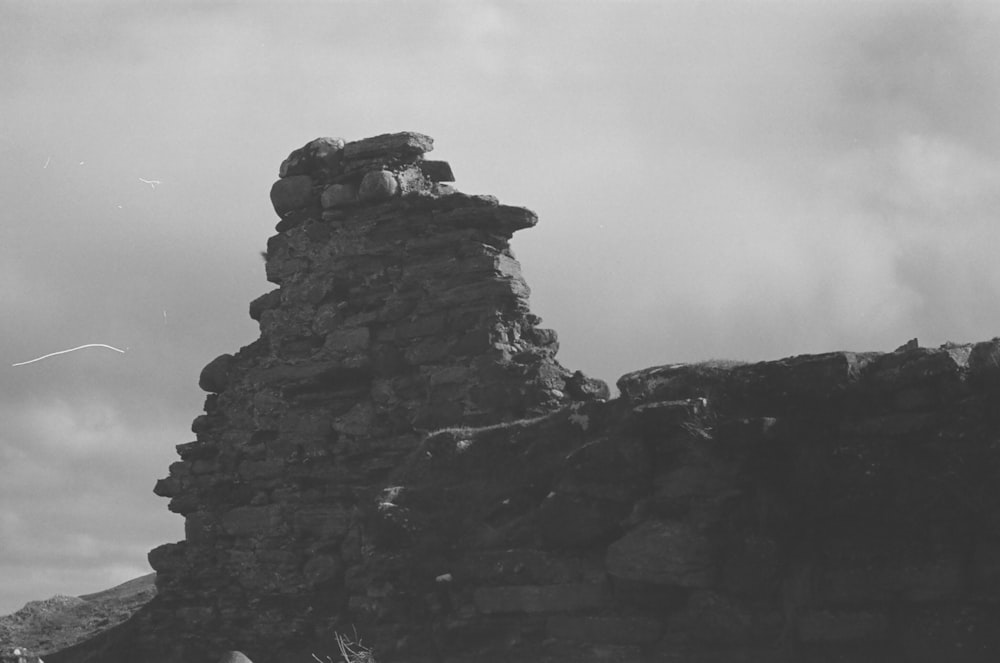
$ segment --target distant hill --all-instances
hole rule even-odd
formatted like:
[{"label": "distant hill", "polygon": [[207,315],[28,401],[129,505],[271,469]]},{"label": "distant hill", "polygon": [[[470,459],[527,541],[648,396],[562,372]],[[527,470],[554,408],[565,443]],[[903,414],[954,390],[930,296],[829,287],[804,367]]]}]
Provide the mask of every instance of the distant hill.
[{"label": "distant hill", "polygon": [[8,643],[26,648],[41,655],[60,650],[87,639],[128,619],[132,614],[156,595],[154,572],[106,590],[77,597],[55,596],[48,599],[30,602],[14,613],[0,617],[0,643]]}]

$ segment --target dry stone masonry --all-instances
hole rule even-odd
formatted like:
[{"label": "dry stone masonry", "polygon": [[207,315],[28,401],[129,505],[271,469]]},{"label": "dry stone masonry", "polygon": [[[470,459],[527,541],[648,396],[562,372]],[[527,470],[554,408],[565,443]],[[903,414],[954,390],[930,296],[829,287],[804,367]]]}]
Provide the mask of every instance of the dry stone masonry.
[{"label": "dry stone masonry", "polygon": [[690,663],[976,662],[1000,659],[1000,339],[928,349],[913,341],[890,353],[837,352],[752,364],[713,362],[659,366],[623,376],[612,401],[604,384],[563,368],[554,359],[558,341],[527,308],[528,291],[507,243],[513,232],[535,225],[530,211],[455,191],[447,163],[423,159],[433,144],[427,136],[405,132],[349,143],[321,138],[290,154],[270,195],[281,222],[267,250],[267,276],[280,287],[250,304],[261,339],[207,364],[199,380],[209,395],[189,441],[156,489],[186,521],[186,540],[151,551],[160,594],[131,621],[89,644],[48,657],[50,662],[209,663],[236,649],[258,663],[305,662],[337,652],[337,633],[356,633],[383,663],[545,662]]},{"label": "dry stone masonry", "polygon": [[[873,662],[992,661],[1000,652],[1000,410],[1000,339],[928,350],[911,343],[892,353],[833,353],[748,365],[729,362],[663,366],[629,374],[619,379],[620,399],[573,404],[536,419],[497,426],[443,430],[427,436],[391,477],[379,508],[381,526],[367,574],[346,581],[369,592],[367,632],[381,636],[385,651],[404,650],[399,660],[494,661]],[[409,648],[441,657],[408,658]]]},{"label": "dry stone masonry", "polygon": [[371,543],[359,505],[370,503],[387,475],[416,447],[427,432],[453,425],[482,425],[537,415],[574,401],[608,396],[607,385],[567,371],[554,360],[558,337],[527,309],[528,288],[507,242],[515,231],[534,226],[537,217],[527,209],[502,205],[491,197],[460,194],[448,182],[454,179],[448,163],[423,158],[432,147],[431,137],[403,132],[351,142],[321,137],[296,150],[282,164],[270,198],[281,220],[267,246],[266,274],[279,287],[250,303],[250,316],[260,323],[261,337],[234,355],[222,355],[205,366],[198,384],[210,394],[192,428],[198,439],[177,448],[181,457],[155,491],[170,499],[170,509],[185,516],[185,541],[154,549],[149,558],[158,573],[160,619],[173,621],[179,654],[239,648],[261,661],[290,644],[329,635],[351,621],[350,609],[359,600],[344,583],[370,555]]}]

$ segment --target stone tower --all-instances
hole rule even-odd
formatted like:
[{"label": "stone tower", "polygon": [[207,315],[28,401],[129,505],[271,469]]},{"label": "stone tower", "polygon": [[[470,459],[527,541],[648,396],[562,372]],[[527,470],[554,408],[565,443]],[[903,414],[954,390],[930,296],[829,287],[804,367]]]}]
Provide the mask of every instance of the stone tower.
[{"label": "stone tower", "polygon": [[[536,225],[536,215],[527,209],[502,205],[493,197],[462,194],[453,188],[449,164],[423,158],[434,142],[427,135],[405,132],[350,142],[325,137],[310,142],[283,161],[270,198],[280,219],[266,249],[266,274],[279,287],[251,302],[249,313],[260,324],[260,338],[233,355],[221,355],[205,367],[198,383],[208,394],[204,412],[191,425],[197,440],[176,447],[181,458],[154,488],[185,521],[185,539],[151,551],[159,595],[143,616],[148,653],[192,662],[213,660],[224,650],[237,649],[272,660],[287,643],[319,638],[351,622],[351,600],[343,584],[365,548],[366,531],[359,505],[370,503],[381,482],[428,432],[451,426],[483,425],[545,413],[570,402],[607,397],[607,385],[566,370],[556,362],[557,338],[528,308],[528,288],[508,244],[513,232]],[[154,634],[170,634],[169,643]]]}]

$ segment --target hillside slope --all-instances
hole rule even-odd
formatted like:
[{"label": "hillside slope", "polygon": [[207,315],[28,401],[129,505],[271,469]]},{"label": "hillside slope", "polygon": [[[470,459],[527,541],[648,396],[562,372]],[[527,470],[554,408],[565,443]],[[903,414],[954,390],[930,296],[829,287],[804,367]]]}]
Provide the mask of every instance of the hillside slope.
[{"label": "hillside slope", "polygon": [[94,636],[124,621],[156,595],[154,572],[103,591],[77,597],[55,596],[48,599],[30,602],[14,613],[0,617],[0,643],[15,644],[42,655],[65,648]]}]

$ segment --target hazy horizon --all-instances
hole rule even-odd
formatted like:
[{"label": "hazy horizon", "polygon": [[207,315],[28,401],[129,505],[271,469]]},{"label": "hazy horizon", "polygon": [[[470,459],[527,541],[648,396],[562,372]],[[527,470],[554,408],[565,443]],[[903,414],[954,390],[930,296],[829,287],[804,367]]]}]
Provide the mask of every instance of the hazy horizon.
[{"label": "hazy horizon", "polygon": [[[431,157],[451,162],[460,191],[489,194],[539,213],[539,226],[516,235],[512,244],[532,292],[531,309],[560,334],[560,362],[612,383],[626,372],[660,364],[718,358],[757,360],[842,349],[889,351],[915,336],[927,347],[1000,336],[997,202],[1000,197],[1000,39],[1000,5],[971,2],[399,2],[11,2],[0,3],[0,172],[3,338],[0,368],[0,459],[6,472],[0,491],[0,615],[12,612],[29,600],[95,592],[149,572],[145,554],[154,546],[183,539],[183,519],[152,493],[203,407],[197,374],[208,361],[258,338],[246,305],[268,289],[260,254],[277,221],[267,196],[284,156],[317,136],[363,137],[408,129],[436,140]],[[18,363],[85,344],[107,344],[37,361]]]}]

